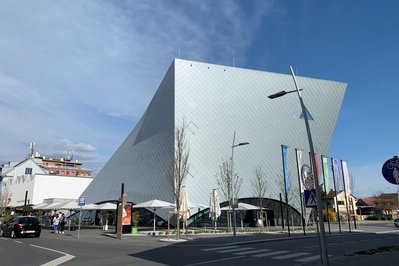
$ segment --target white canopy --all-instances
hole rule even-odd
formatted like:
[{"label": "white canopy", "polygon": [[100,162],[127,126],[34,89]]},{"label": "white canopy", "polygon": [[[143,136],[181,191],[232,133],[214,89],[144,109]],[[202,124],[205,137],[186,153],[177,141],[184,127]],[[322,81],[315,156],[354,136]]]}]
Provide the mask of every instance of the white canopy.
[{"label": "white canopy", "polygon": [[165,208],[175,208],[175,204],[155,199],[153,200],[152,200],[138,204],[133,206],[133,208],[146,208],[153,209],[154,213],[154,220],[153,231],[155,231],[156,219],[156,209]]},{"label": "white canopy", "polygon": [[36,210],[36,209],[40,210],[47,206],[48,205],[50,204],[46,203],[42,202],[42,203],[34,205],[32,208]]},{"label": "white canopy", "polygon": [[149,208],[153,209],[164,208],[174,208],[175,206],[175,204],[160,200],[155,199],[153,200],[147,201],[133,206],[133,208]]},{"label": "white canopy", "polygon": [[115,203],[106,202],[106,203],[101,204],[97,205],[97,209],[102,210],[116,210],[117,206]]}]

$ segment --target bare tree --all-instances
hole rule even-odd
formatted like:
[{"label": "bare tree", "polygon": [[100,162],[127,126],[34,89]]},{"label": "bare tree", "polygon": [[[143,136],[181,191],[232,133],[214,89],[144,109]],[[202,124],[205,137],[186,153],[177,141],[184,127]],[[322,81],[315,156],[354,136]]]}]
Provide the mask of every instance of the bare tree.
[{"label": "bare tree", "polygon": [[[298,193],[295,188],[295,184],[296,180],[292,178],[291,171],[288,171],[287,176],[288,181],[286,185],[283,171],[281,174],[278,178],[278,183],[282,192],[281,194],[282,194],[284,199],[283,200],[286,204],[285,209],[286,207],[286,213],[288,210],[288,216],[286,221],[284,222],[288,224],[288,219],[290,220],[290,224],[293,224],[293,216],[294,212],[291,210],[294,202],[297,197],[298,199]],[[282,212],[282,217],[284,217],[284,215]]]},{"label": "bare tree", "polygon": [[394,199],[390,197],[384,195],[383,193],[379,192],[378,194],[373,197],[374,208],[376,216],[380,218],[381,218],[392,213],[396,206]]},{"label": "bare tree", "polygon": [[[177,212],[177,220],[179,220],[180,216],[181,196],[182,187],[184,186],[185,179],[189,171],[189,159],[190,151],[186,136],[186,125],[184,121],[183,121],[182,125],[176,127],[175,132],[175,147],[174,156],[171,169],[169,176],[169,179],[171,182],[173,194],[175,200]],[[180,225],[179,221],[177,221],[177,230],[176,236],[178,240],[180,237]]]},{"label": "bare tree", "polygon": [[239,177],[238,174],[234,173],[234,185],[232,180],[231,165],[231,161],[229,160],[224,160],[223,158],[222,163],[219,167],[219,171],[217,174],[217,183],[225,199],[228,203],[229,210],[228,211],[228,231],[232,230],[231,229],[232,222],[231,213],[233,193],[233,185],[234,187],[234,197],[237,198],[242,182],[242,178]]},{"label": "bare tree", "polygon": [[3,181],[0,184],[0,216],[2,216],[5,212],[6,207],[9,202],[11,194],[9,185]]},{"label": "bare tree", "polygon": [[[257,197],[258,205],[260,208],[260,216],[262,221],[263,221],[264,213],[264,209],[266,206],[266,202],[267,204],[265,197],[268,187],[267,180],[265,174],[261,168],[261,167],[257,166],[254,170],[255,175],[255,179],[253,180],[252,180],[255,196]],[[267,220],[267,212],[265,212],[266,216],[266,225],[268,225]]]}]

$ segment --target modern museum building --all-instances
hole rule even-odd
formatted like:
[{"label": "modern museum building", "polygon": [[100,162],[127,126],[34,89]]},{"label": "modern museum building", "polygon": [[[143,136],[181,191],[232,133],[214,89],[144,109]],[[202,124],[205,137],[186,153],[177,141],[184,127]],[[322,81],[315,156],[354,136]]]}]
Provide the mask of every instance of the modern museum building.
[{"label": "modern museum building", "polygon": [[[220,168],[224,161],[230,161],[234,151],[234,171],[242,182],[236,196],[239,202],[257,205],[257,197],[255,191],[256,169],[262,169],[267,183],[265,195],[269,225],[280,225],[282,220],[282,205],[286,207],[284,194],[285,190],[282,157],[282,145],[287,146],[286,161],[288,192],[288,204],[291,208],[292,222],[300,225],[301,206],[300,187],[295,149],[309,153],[309,144],[301,107],[297,93],[292,93],[276,99],[269,99],[268,96],[282,90],[293,91],[296,87],[291,74],[281,74],[185,60],[175,59],[167,71],[147,109],[137,124],[82,194],[86,197],[86,201],[95,203],[116,200],[120,197],[122,182],[128,200],[134,204],[156,199],[174,203],[170,175],[170,171],[175,152],[175,129],[184,123],[189,154],[189,173],[185,179],[185,187],[192,209],[189,223],[193,224],[197,221],[208,217],[210,195],[215,188],[218,192],[219,200],[224,207],[227,201],[218,183]],[[296,76],[308,114],[315,151],[319,155],[327,155],[346,89],[346,83]],[[244,220],[248,225],[252,224],[256,214],[245,214]],[[303,163],[310,165],[308,156],[303,156]],[[159,211],[160,217],[167,220],[166,212]],[[233,143],[250,143],[246,145],[233,147]]]}]

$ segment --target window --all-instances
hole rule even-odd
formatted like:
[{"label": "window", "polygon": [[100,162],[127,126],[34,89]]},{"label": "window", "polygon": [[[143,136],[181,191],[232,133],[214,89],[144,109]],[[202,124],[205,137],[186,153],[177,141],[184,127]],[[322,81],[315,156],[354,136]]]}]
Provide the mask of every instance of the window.
[{"label": "window", "polygon": [[344,202],[345,201],[337,201],[337,204],[340,205],[345,205]]},{"label": "window", "polygon": [[25,168],[25,174],[30,175],[32,174],[32,168]]}]

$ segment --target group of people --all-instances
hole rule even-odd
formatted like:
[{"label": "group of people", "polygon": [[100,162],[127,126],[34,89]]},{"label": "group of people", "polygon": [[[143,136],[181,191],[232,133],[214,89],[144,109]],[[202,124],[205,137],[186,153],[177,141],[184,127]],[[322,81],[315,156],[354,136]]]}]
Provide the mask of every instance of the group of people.
[{"label": "group of people", "polygon": [[64,213],[60,212],[59,213],[55,213],[51,218],[51,224],[55,234],[56,233],[64,234],[64,228],[67,221],[66,217],[65,217]]}]

